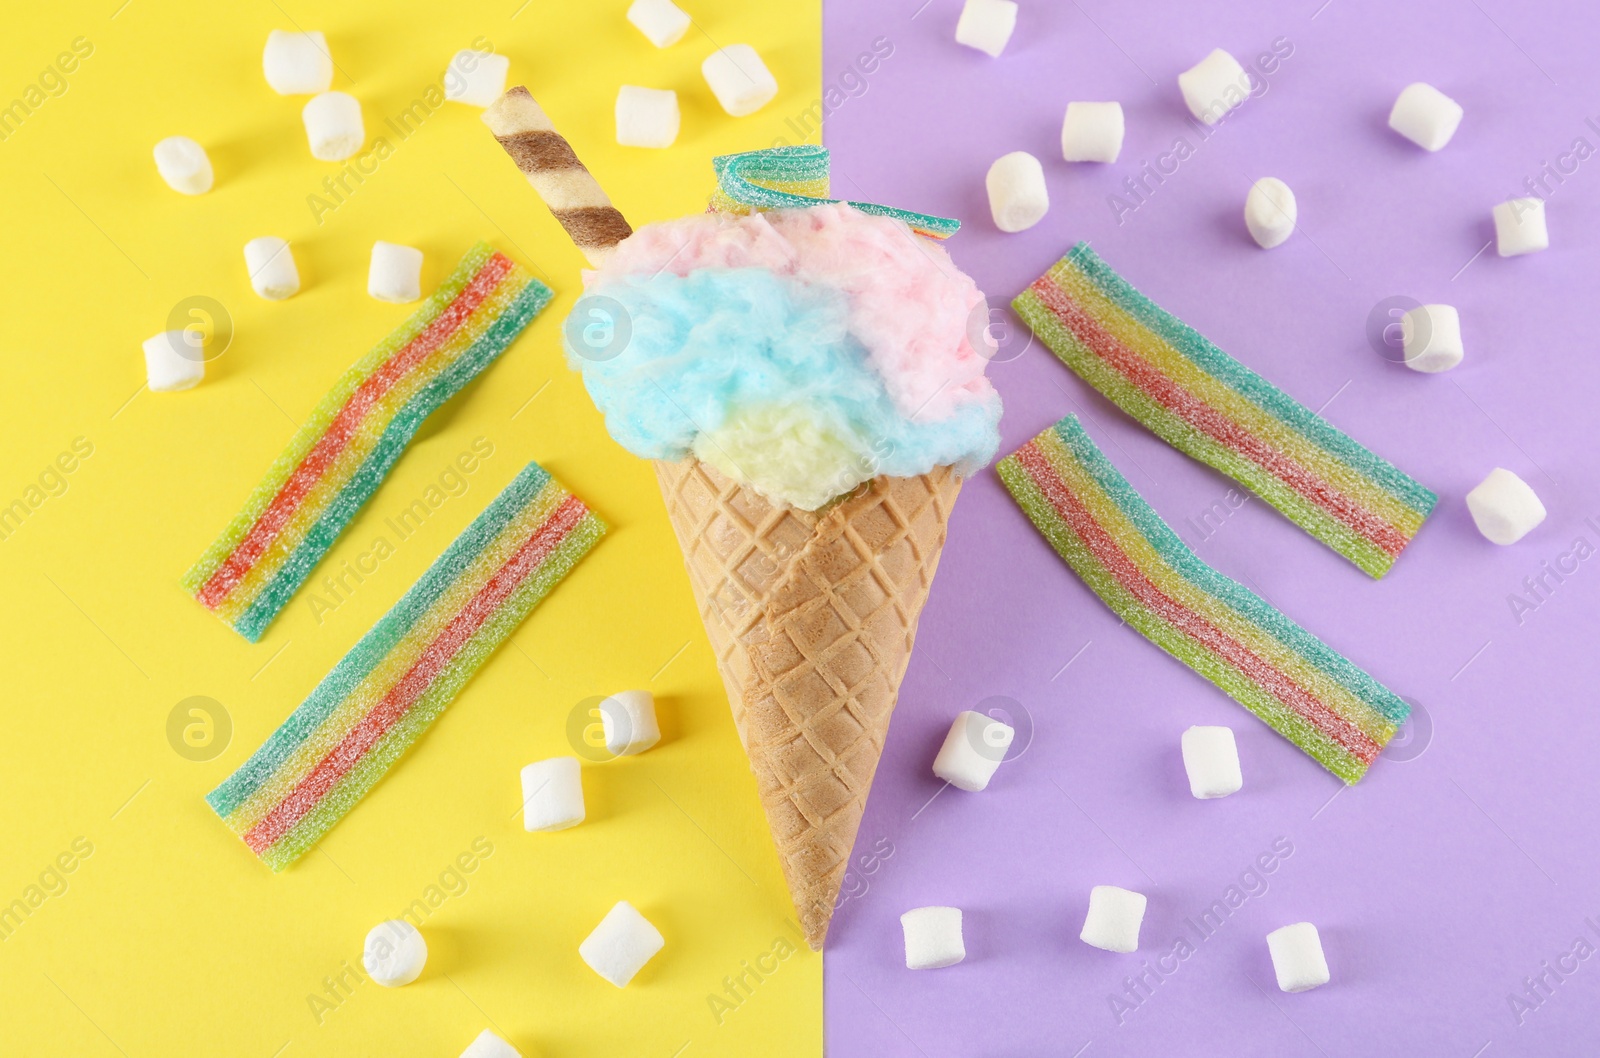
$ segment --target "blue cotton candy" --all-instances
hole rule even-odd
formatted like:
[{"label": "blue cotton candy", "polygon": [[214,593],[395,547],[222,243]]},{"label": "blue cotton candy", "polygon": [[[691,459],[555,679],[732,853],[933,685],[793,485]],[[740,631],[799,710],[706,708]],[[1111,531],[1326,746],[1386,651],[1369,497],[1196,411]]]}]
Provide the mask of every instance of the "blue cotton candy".
[{"label": "blue cotton candy", "polygon": [[[939,402],[944,417],[898,410],[862,343],[850,332],[850,298],[841,290],[761,268],[698,268],[683,275],[667,272],[597,276],[574,310],[573,321],[599,320],[609,326],[604,340],[597,342],[578,325],[565,332],[568,363],[579,371],[612,436],[633,454],[650,459],[679,460],[695,452],[741,479],[744,466],[759,466],[745,483],[773,498],[811,508],[878,475],[917,476],[945,464],[968,476],[992,459],[999,444],[1000,401],[990,388]],[[778,439],[755,460],[732,453],[751,450],[747,424],[802,423],[822,437],[807,451],[786,459]]]}]

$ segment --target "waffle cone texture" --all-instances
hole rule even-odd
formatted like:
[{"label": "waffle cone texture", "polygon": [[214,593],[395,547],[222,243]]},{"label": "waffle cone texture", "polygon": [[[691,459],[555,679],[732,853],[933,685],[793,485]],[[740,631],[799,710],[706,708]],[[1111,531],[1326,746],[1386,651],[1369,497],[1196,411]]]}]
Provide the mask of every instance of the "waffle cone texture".
[{"label": "waffle cone texture", "polygon": [[774,503],[696,459],[654,464],[667,510],[682,550],[699,611],[709,637],[803,931],[812,949],[821,950],[860,823],[924,606],[945,541],[948,519],[962,482],[948,466],[914,478],[877,477],[828,507],[813,513]]}]

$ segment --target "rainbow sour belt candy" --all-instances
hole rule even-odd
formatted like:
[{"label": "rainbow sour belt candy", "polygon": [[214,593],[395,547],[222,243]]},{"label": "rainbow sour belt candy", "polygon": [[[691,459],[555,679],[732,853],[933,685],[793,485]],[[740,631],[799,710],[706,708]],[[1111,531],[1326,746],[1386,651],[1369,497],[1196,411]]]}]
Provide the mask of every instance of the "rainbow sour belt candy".
[{"label": "rainbow sour belt candy", "polygon": [[182,586],[247,639],[256,642],[392,468],[425,418],[491,364],[550,300],[552,291],[486,243],[470,249],[455,271],[415,314],[345,373],[302,426],[225,531],[183,578]]},{"label": "rainbow sour belt candy", "polygon": [[1410,712],[1403,701],[1250,591],[1201,562],[1143,500],[1086,435],[1075,416],[1068,416],[1001,461],[996,469],[1011,494],[1054,548],[1112,610],[1153,642],[1201,674],[1350,785],[1358,781]]},{"label": "rainbow sour belt candy", "polygon": [[476,670],[605,532],[605,524],[539,466],[531,463],[450,546],[404,597],[363,637],[257,752],[205,799],[211,807],[273,871],[282,870],[318,841],[379,779],[436,718]]},{"label": "rainbow sour belt candy", "polygon": [[[719,185],[711,197],[711,210],[744,215],[753,211],[807,207],[837,201],[829,198],[830,155],[827,148],[814,145],[799,145],[721,156],[712,159]],[[871,203],[847,202],[862,213],[899,219],[921,235],[937,239],[946,239],[960,228],[960,221]]]},{"label": "rainbow sour belt candy", "polygon": [[1015,299],[1012,306],[1054,353],[1086,381],[1168,443],[1247,486],[1303,528],[1374,577],[1381,577],[1416,533],[1436,502],[1436,495],[1341,432],[1150,301],[1102,261],[1085,243],[1078,243],[1060,262]]}]

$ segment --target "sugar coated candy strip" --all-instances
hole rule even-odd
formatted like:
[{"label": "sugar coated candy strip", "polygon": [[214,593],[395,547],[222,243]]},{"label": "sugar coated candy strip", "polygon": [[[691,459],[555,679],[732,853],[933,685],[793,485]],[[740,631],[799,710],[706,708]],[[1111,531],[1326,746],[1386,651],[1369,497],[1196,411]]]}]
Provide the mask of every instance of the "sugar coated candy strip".
[{"label": "sugar coated candy strip", "polygon": [[[796,145],[721,156],[712,159],[719,183],[710,201],[713,211],[743,214],[763,210],[804,207],[839,201],[829,198],[830,155],[827,148],[814,145]],[[919,234],[937,239],[947,238],[959,229],[960,221],[876,204],[850,201],[846,203],[863,212],[901,220]]]},{"label": "sugar coated candy strip", "polygon": [[1350,785],[1358,781],[1409,714],[1409,707],[1396,695],[1243,586],[1210,568],[1192,553],[1102,454],[1074,416],[1068,416],[1001,461],[996,468],[1003,482],[1037,528],[1096,594],[1132,627],[1195,670]]},{"label": "sugar coated candy strip", "polygon": [[256,642],[392,468],[425,418],[491,364],[550,300],[552,291],[487,244],[478,244],[416,313],[344,374],[303,425],[224,532],[183,578],[183,587],[247,639]]},{"label": "sugar coated candy strip", "polygon": [[206,797],[211,809],[273,870],[282,870],[318,841],[382,776],[439,715],[477,669],[607,530],[603,522],[537,464],[530,463],[450,546],[404,597],[360,640],[273,735],[233,774]]},{"label": "sugar coated candy strip", "polygon": [[1385,574],[1436,504],[1435,494],[1340,431],[1149,300],[1101,260],[1085,243],[1080,243],[1012,302],[1015,310],[1052,351],[1087,382],[1167,442],[1247,486],[1296,523],[1375,578]]}]

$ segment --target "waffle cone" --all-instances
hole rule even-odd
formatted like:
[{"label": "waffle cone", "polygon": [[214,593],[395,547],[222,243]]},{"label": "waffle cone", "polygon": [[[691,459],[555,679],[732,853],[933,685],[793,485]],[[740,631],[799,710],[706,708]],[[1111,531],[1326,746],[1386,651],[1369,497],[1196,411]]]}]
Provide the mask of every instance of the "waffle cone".
[{"label": "waffle cone", "polygon": [[676,463],[656,462],[657,476],[758,789],[802,928],[812,948],[820,951],[858,830],[923,608],[945,542],[948,519],[962,482],[948,466],[911,479],[880,476],[829,507],[812,513],[775,503],[693,458]]}]

